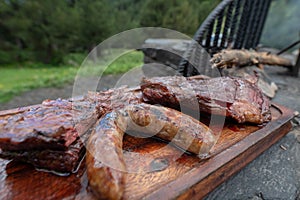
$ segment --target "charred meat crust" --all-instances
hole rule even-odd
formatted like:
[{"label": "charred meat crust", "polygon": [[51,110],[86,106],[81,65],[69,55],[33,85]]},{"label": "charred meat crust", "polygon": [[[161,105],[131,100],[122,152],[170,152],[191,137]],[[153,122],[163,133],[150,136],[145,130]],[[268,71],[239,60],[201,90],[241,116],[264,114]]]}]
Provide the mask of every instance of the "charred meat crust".
[{"label": "charred meat crust", "polygon": [[66,150],[76,139],[82,135],[95,123],[99,116],[94,104],[86,100],[75,101],[58,99],[56,100],[47,100],[42,103],[42,105],[29,108],[20,113],[0,118],[0,148],[4,151],[15,151],[36,150],[43,149],[62,150]]},{"label": "charred meat crust", "polygon": [[116,112],[112,112],[105,115],[97,122],[97,126],[90,136],[87,145],[86,163],[87,169],[87,176],[89,181],[89,185],[97,196],[102,199],[121,199],[122,195],[124,191],[124,180],[123,171],[125,171],[125,162],[123,157],[122,146],[123,143],[122,140],[124,132],[119,129],[116,123],[117,117]]},{"label": "charred meat crust", "polygon": [[192,109],[198,109],[201,111],[206,113],[219,115],[228,117],[233,119],[239,123],[249,122],[251,123],[260,124],[271,120],[270,103],[268,98],[264,96],[258,87],[254,84],[239,78],[227,77],[223,77],[208,79],[191,79],[178,76],[173,77],[156,77],[148,79],[146,78],[142,79],[141,89],[143,93],[143,98],[153,104],[159,104],[177,109],[181,109],[185,108]]},{"label": "charred meat crust", "polygon": [[87,174],[90,186],[98,197],[106,199],[121,199],[124,191],[124,173],[126,170],[125,162],[123,157],[122,144],[123,137],[126,130],[131,130],[140,131],[144,133],[152,135],[156,134],[157,137],[170,141],[181,148],[186,149],[196,154],[200,157],[209,157],[209,152],[215,143],[216,139],[211,130],[205,125],[191,117],[172,109],[145,104],[140,104],[136,105],[130,105],[122,109],[110,112],[105,115],[98,121],[95,129],[90,136],[87,145],[87,154],[86,158]]},{"label": "charred meat crust", "polygon": [[0,116],[0,148],[5,151],[17,151],[50,149],[55,150],[66,150],[70,144],[87,131],[97,120],[100,116],[115,109],[119,109],[129,104],[139,103],[142,102],[141,90],[124,87],[121,87],[102,92],[90,92],[84,98],[77,100],[66,100],[62,99],[52,100],[45,100],[41,105],[29,107],[21,110],[12,114],[6,112],[5,116]]},{"label": "charred meat crust", "polygon": [[133,88],[121,87],[102,92],[89,92],[85,97],[75,100],[65,100],[61,99],[53,100],[46,100],[40,105],[19,109],[13,113],[5,112],[0,118],[0,152],[0,157],[8,159],[12,159],[30,163],[36,167],[58,172],[68,173],[73,171],[76,164],[80,161],[85,149],[80,141],[84,137],[89,134],[89,130],[96,122],[99,117],[112,109],[118,109],[123,107],[128,104],[141,102],[141,91]]},{"label": "charred meat crust", "polygon": [[80,162],[84,156],[85,152],[84,143],[80,140],[82,139],[78,139],[70,145],[67,150],[63,151],[47,149],[43,150],[23,151],[0,151],[0,157],[6,159],[13,159],[19,161],[25,162],[31,164],[38,169],[47,170],[56,173],[68,173],[75,172]]},{"label": "charred meat crust", "polygon": [[[205,113],[218,114],[235,119],[238,123],[249,122],[259,124],[270,120],[271,118],[269,101],[260,91],[256,85],[242,79],[226,77],[210,79],[192,79],[177,76],[173,77],[159,77],[148,79],[144,79],[141,88],[131,88],[123,87],[111,89],[103,92],[90,92],[81,100],[45,100],[42,105],[30,107],[11,114],[8,113],[4,116],[0,116],[0,148],[2,149],[1,156],[8,158],[13,158],[31,163],[37,167],[52,170],[65,172],[73,170],[74,163],[79,160],[82,147],[72,145],[77,143],[79,137],[86,133],[90,127],[92,127],[100,116],[106,115],[107,122],[101,121],[102,125],[98,124],[98,127],[104,128],[104,125],[113,125],[115,120],[111,115],[105,114],[111,112],[114,113],[123,109],[129,105],[140,104],[144,101],[162,105],[173,108],[179,109],[185,106],[190,109],[198,108]],[[175,128],[178,115],[173,116],[173,112],[169,112],[163,108],[158,108],[156,112],[162,112],[166,115],[160,115],[157,124],[165,123],[170,124],[161,132],[157,135],[166,141],[173,137],[172,132],[176,132]],[[146,122],[149,117],[149,110],[143,113],[142,111],[136,112],[140,114],[131,113],[131,117],[136,117],[135,121],[141,125]],[[199,147],[201,143],[200,137],[197,144],[197,133],[195,142],[189,147],[189,151],[199,153]],[[192,125],[185,125],[181,122],[180,126],[192,133],[196,131]],[[118,172],[113,172],[111,168],[107,168],[105,173],[109,173],[113,176],[119,177]],[[110,144],[118,145],[116,143],[121,133],[117,132],[118,137],[114,136]],[[184,118],[185,124],[196,123],[196,121],[188,120]],[[134,106],[136,109],[141,108],[147,110],[145,105]],[[202,151],[207,152],[210,146],[209,145]],[[108,129],[118,130],[116,126]],[[180,146],[181,139],[177,141],[180,143],[175,145]],[[96,162],[91,160],[90,158],[90,163]],[[207,129],[200,129],[205,132]],[[165,118],[161,116],[169,116]],[[182,148],[186,149],[184,145]]]},{"label": "charred meat crust", "polygon": [[129,88],[126,86],[122,86],[122,87],[110,89],[106,91],[96,92],[89,92],[86,97],[89,101],[93,102],[98,106],[96,107],[99,112],[101,116],[105,114],[114,110],[121,109],[128,105],[141,103],[143,102],[142,93],[140,89],[141,88]]}]

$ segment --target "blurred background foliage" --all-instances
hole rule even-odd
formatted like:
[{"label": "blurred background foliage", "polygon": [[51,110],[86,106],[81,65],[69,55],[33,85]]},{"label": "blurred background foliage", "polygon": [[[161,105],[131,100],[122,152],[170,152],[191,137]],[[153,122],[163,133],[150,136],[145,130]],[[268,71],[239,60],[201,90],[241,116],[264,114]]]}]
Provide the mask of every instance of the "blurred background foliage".
[{"label": "blurred background foliage", "polygon": [[[18,63],[26,61],[37,62],[51,64],[64,64],[71,58],[83,53],[87,54],[92,49],[102,41],[113,35],[122,31],[137,27],[145,27],[150,26],[170,28],[192,36],[205,18],[221,0],[107,0],[0,0],[0,64]],[[274,0],[272,6],[267,22],[262,39],[262,43],[268,46],[279,48],[283,47],[299,38],[300,25],[299,21],[300,17],[299,6],[299,0]]]},{"label": "blurred background foliage", "polygon": [[[10,100],[14,96],[24,91],[40,87],[57,87],[73,80],[77,73],[78,68],[84,59],[93,48],[109,37],[126,30],[138,27],[163,27],[179,31],[192,37],[205,18],[222,0],[0,0],[0,103]],[[273,0],[261,41],[264,46],[282,48],[299,39],[300,25],[300,0]],[[143,59],[143,53],[136,51],[122,56],[111,64],[104,74],[111,74],[122,73],[134,67],[142,65]],[[126,46],[117,46],[113,48],[126,48]],[[91,69],[90,74],[94,74],[95,69]]]},{"label": "blurred background foliage", "polygon": [[153,0],[72,0],[0,0],[0,64],[29,61],[56,64],[62,63],[66,60],[65,57],[73,57],[68,54],[87,53],[102,41],[113,35],[122,31],[137,27],[148,26],[153,26],[169,28],[191,35],[195,32],[197,28],[209,13],[221,0]]}]

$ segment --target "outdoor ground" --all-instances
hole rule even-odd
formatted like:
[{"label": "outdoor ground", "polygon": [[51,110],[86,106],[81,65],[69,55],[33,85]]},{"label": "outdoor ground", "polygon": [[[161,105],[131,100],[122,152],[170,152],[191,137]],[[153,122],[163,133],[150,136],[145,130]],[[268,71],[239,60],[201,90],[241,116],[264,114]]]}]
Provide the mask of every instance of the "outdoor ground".
[{"label": "outdoor ground", "polygon": [[[300,199],[300,135],[300,118],[293,119],[294,128],[287,135],[276,144],[266,151],[233,177],[221,185],[206,198],[207,200],[220,199],[224,200],[235,199],[251,199],[255,200],[264,199]],[[300,111],[300,78],[279,74],[285,72],[285,69],[275,67],[273,68],[269,67],[266,70],[279,87],[279,91],[273,101],[283,105],[291,109]],[[71,96],[73,88],[73,84],[67,84],[60,88],[42,88],[23,93],[19,96],[15,97],[10,101],[0,105],[0,110],[29,105],[36,104],[47,98],[53,99],[58,98],[67,98]],[[121,75],[109,75],[101,78],[101,85],[100,89],[104,89],[114,84],[120,79]],[[282,144],[286,149],[280,148]]]},{"label": "outdoor ground", "polygon": [[[24,92],[20,95],[13,98],[8,102],[4,103],[0,103],[0,110],[10,109],[12,108],[26,106],[40,103],[44,100],[47,99],[68,98],[72,97],[73,87],[73,82],[72,82],[59,87],[39,88]],[[117,81],[120,77],[120,75],[109,75],[102,77],[101,85],[102,86],[97,89],[106,89],[112,85],[114,85],[116,80]],[[88,82],[92,79],[87,78],[86,82]]]},{"label": "outdoor ground", "polygon": [[[227,200],[235,199],[272,200],[276,199],[285,200],[289,200],[300,199],[300,125],[300,118],[296,117],[293,121],[294,127],[287,135],[257,158],[237,174],[220,186],[208,196],[206,200],[221,199]],[[300,111],[300,77],[296,78],[282,74],[287,70],[276,67],[275,68],[269,67],[266,70],[272,79],[279,87],[278,93],[272,101],[278,103],[296,111]],[[285,150],[280,147],[282,145],[287,149]]]}]

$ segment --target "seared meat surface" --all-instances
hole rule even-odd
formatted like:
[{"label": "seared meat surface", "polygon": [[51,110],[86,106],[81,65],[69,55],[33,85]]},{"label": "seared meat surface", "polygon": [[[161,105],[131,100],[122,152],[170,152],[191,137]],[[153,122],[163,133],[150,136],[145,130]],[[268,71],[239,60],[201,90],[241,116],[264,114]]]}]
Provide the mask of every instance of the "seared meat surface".
[{"label": "seared meat surface", "polygon": [[106,91],[94,92],[89,92],[87,95],[87,99],[88,97],[89,101],[94,102],[97,106],[97,108],[101,116],[111,111],[123,108],[128,105],[143,103],[142,94],[140,88],[129,88],[126,86],[122,86],[122,87],[110,89]]},{"label": "seared meat surface", "polygon": [[86,132],[96,121],[99,117],[95,105],[86,99],[74,101],[58,99],[56,100],[45,100],[41,105],[32,107],[25,111],[20,113],[2,118],[0,118],[0,148],[4,151],[13,151],[34,150],[43,149],[64,150],[80,136]]},{"label": "seared meat surface", "polygon": [[[79,140],[89,135],[89,132],[99,118],[103,116],[101,121],[102,125],[115,123],[114,119],[110,119],[106,113],[113,113],[121,115],[120,111],[131,114],[131,117],[136,117],[135,121],[141,125],[145,124],[153,109],[148,109],[149,105],[141,103],[147,102],[177,109],[189,109],[211,114],[225,116],[233,119],[240,123],[247,122],[259,124],[269,121],[271,117],[269,100],[265,97],[255,84],[242,79],[226,77],[207,79],[199,79],[175,76],[171,77],[157,77],[143,80],[140,88],[121,87],[99,92],[89,92],[85,97],[75,100],[46,100],[40,105],[30,107],[15,113],[4,112],[0,119],[0,157],[13,158],[30,163],[39,168],[63,172],[69,172],[73,171],[80,159],[85,149],[83,143]],[[157,136],[165,140],[169,140],[174,137],[175,129],[180,127],[176,123],[181,115],[181,125],[182,133],[190,132],[195,139],[188,148],[181,146],[185,136],[173,141],[176,145],[202,156],[209,150],[213,142],[205,143],[207,134],[211,132],[202,125],[197,125],[198,121],[187,116],[161,107],[156,109],[157,112],[152,113],[158,124],[169,123],[166,130],[162,129]],[[122,138],[123,132],[117,128],[113,128],[118,138]],[[135,106],[137,113],[127,111],[130,106]],[[98,124],[96,130],[102,132],[106,130]],[[193,134],[197,130],[202,133]],[[94,133],[92,137],[100,137]],[[163,114],[156,117],[155,113]],[[98,147],[92,146],[97,152]]]},{"label": "seared meat surface", "polygon": [[156,77],[148,79],[144,77],[141,87],[144,98],[154,104],[159,104],[177,109],[182,109],[186,108],[191,109],[197,109],[200,111],[211,114],[229,117],[235,120],[239,123],[249,122],[251,123],[260,124],[271,120],[270,105],[269,99],[265,97],[258,87],[254,84],[239,78],[223,77],[208,79],[203,79],[199,80],[176,76],[177,77]]},{"label": "seared meat surface", "polygon": [[89,135],[88,133],[100,116],[114,109],[119,109],[129,104],[140,103],[142,99],[141,91],[124,87],[101,92],[90,92],[83,98],[76,100],[66,100],[62,99],[52,100],[45,100],[41,105],[33,106],[16,113],[8,113],[4,116],[0,116],[0,157],[10,159],[18,160],[33,164],[36,167],[58,172],[73,172],[85,151],[83,143],[81,140]]},{"label": "seared meat surface", "polygon": [[59,150],[47,149],[40,150],[20,151],[3,151],[2,152],[0,148],[0,157],[6,159],[12,159],[32,164],[34,166],[39,169],[48,170],[55,173],[68,173],[75,172],[78,167],[78,165],[82,159],[85,153],[84,142],[80,139],[75,140],[67,149],[63,151]]}]

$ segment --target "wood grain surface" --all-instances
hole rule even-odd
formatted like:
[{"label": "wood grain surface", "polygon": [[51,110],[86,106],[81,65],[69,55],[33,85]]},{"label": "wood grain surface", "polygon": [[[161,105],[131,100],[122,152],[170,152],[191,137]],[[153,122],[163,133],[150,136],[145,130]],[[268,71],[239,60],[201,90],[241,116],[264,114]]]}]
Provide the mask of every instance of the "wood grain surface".
[{"label": "wood grain surface", "polygon": [[[293,112],[285,107],[278,105],[272,105],[272,121],[263,126],[245,125],[240,125],[227,122],[222,130],[219,140],[212,150],[213,156],[206,160],[201,160],[193,155],[185,153],[181,150],[164,142],[151,138],[140,138],[128,135],[125,136],[123,147],[126,163],[129,173],[126,173],[126,187],[123,199],[172,199],[176,198],[183,199],[200,199],[245,166],[282,137],[290,130],[291,126],[290,120],[293,116]],[[46,172],[38,171],[28,164],[0,159],[0,199],[39,199],[96,199],[88,187],[88,181],[85,172],[85,162],[83,160],[77,173],[65,177],[56,175]],[[17,108],[14,112],[20,112]]]}]

